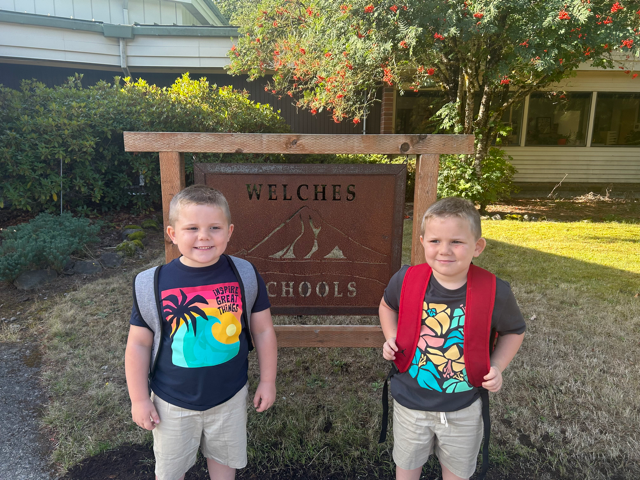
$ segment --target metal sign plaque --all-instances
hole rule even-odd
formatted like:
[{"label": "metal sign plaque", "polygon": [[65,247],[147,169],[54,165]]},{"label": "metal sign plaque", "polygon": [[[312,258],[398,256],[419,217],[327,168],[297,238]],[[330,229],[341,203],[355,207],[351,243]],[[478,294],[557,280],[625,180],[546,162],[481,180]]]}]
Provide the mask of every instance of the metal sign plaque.
[{"label": "metal sign plaque", "polygon": [[235,229],[226,252],[251,261],[265,281],[273,312],[279,314],[350,314],[375,315],[389,278],[399,269],[401,263],[406,170],[406,165],[335,165],[247,164],[195,164],[194,168],[195,182],[213,187],[221,191],[228,200]]}]

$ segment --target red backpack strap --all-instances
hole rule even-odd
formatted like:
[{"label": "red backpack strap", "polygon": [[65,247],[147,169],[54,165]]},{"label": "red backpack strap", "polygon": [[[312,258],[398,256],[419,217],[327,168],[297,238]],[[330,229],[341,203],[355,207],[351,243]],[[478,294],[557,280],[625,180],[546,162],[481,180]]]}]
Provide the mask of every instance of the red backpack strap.
[{"label": "red backpack strap", "polygon": [[424,299],[432,270],[427,263],[409,267],[405,275],[402,286],[400,298],[396,344],[398,348],[394,362],[399,372],[407,371],[413,359],[416,350],[420,332]]},{"label": "red backpack strap", "polygon": [[491,320],[495,301],[496,285],[496,277],[491,273],[479,267],[471,265],[467,277],[467,288],[464,333],[464,348],[465,366],[468,380],[470,384],[476,387],[481,387],[485,375],[490,371]]}]

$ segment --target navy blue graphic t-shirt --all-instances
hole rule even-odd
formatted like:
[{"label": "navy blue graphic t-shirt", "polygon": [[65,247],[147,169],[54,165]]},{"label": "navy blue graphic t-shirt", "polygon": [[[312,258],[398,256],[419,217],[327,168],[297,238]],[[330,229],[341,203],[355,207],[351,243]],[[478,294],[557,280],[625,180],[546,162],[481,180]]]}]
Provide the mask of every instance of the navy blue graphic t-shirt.
[{"label": "navy blue graphic t-shirt", "polygon": [[[223,403],[235,395],[247,382],[248,358],[248,343],[242,328],[242,303],[239,283],[227,259],[223,255],[216,264],[201,268],[188,267],[176,259],[161,268],[159,274],[159,288],[162,310],[162,337],[155,370],[150,386],[155,394],[168,403],[191,410],[203,411]],[[266,310],[270,305],[264,281],[258,274],[258,294],[252,310],[249,314]],[[129,324],[148,328],[134,304]]]}]

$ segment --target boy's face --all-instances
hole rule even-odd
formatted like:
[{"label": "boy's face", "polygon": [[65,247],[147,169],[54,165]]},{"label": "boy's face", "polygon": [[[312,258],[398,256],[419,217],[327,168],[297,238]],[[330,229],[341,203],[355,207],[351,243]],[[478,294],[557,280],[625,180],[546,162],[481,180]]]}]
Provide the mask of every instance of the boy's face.
[{"label": "boy's face", "polygon": [[457,217],[436,217],[426,221],[424,235],[420,237],[424,250],[427,263],[433,270],[433,275],[444,287],[452,289],[458,288],[464,285],[469,267],[473,258],[479,256],[486,246],[486,241],[482,238],[476,240],[472,232],[468,220]]},{"label": "boy's face", "polygon": [[215,264],[224,252],[231,237],[234,225],[229,224],[221,208],[209,205],[186,204],[180,207],[178,218],[174,226],[167,226],[167,233],[171,239],[178,247],[182,254],[181,261],[184,265],[192,267],[205,267]]}]

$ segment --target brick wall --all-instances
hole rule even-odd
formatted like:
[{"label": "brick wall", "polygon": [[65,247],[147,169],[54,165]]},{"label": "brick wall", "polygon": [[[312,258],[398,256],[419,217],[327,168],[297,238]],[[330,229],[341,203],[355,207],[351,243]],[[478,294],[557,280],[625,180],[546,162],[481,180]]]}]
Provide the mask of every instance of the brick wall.
[{"label": "brick wall", "polygon": [[381,113],[380,134],[394,134],[395,103],[395,87],[383,87]]}]

